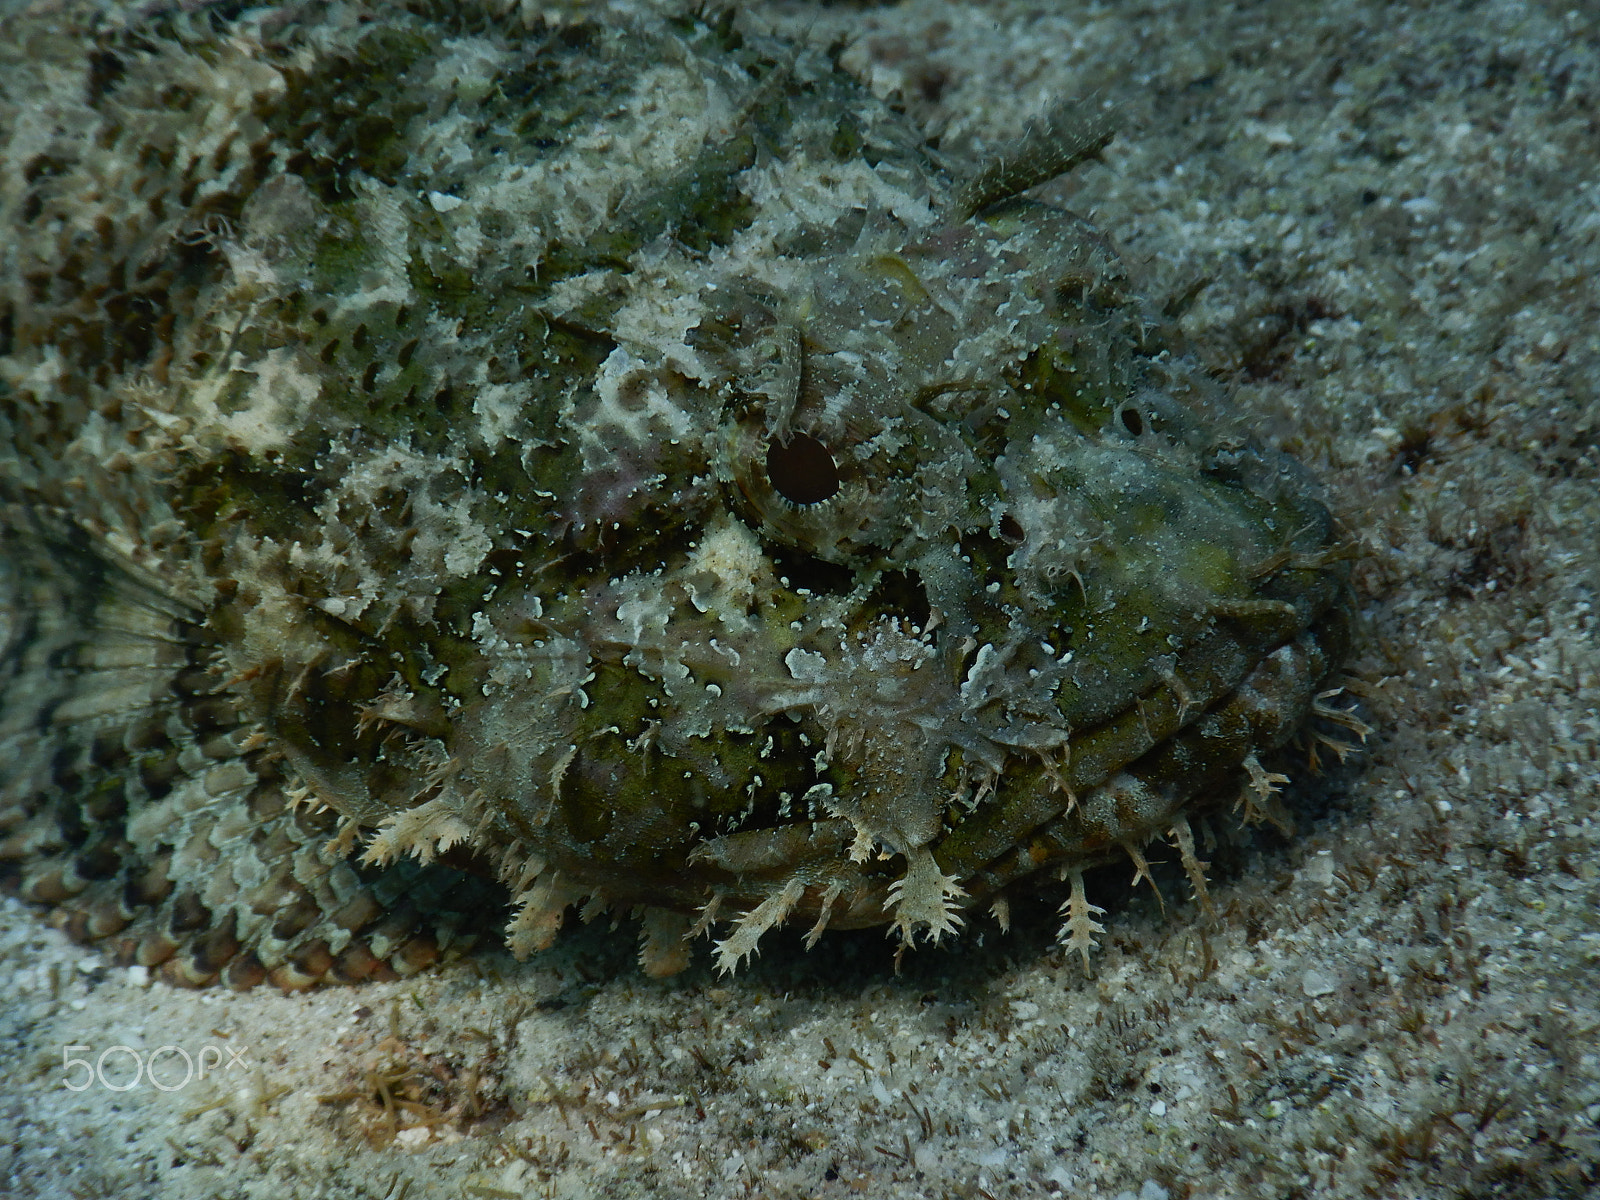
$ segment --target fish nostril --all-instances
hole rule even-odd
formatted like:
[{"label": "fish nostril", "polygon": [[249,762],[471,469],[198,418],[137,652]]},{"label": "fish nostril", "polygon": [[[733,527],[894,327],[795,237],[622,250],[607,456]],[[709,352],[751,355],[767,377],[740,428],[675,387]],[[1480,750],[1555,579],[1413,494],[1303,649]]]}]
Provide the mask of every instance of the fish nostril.
[{"label": "fish nostril", "polygon": [[773,441],[768,448],[766,462],[767,473],[773,487],[778,493],[796,505],[810,505],[820,503],[832,497],[840,488],[840,478],[837,466],[828,448],[816,439],[803,433],[792,433],[786,442]]}]

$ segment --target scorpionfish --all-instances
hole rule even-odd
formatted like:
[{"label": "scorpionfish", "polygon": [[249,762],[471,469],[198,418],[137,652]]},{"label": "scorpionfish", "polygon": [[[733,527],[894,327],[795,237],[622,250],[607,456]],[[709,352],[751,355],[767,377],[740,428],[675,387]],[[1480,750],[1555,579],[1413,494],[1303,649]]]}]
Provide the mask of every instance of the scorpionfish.
[{"label": "scorpionfish", "polygon": [[550,945],[568,910],[638,916],[647,971],[679,971],[701,932],[730,971],[783,921],[811,931],[882,925],[901,948],[955,934],[980,905],[1005,922],[1014,897],[1061,889],[1064,944],[1085,954],[1099,929],[1081,872],[1170,838],[1202,891],[1191,818],[1242,801],[1246,818],[1282,815],[1266,756],[1306,726],[1345,656],[1352,608],[1340,532],[1308,471],[1254,439],[1088,220],[1027,193],[1100,153],[1111,133],[1098,108],[1060,108],[981,164],[950,160],[839,66],[840,48],[783,43],[714,15],[534,18],[511,4],[304,0],[183,7],[121,23],[41,10],[3,25],[0,79],[0,879],[73,935],[178,983],[298,986],[408,974],[491,933],[520,956]]}]

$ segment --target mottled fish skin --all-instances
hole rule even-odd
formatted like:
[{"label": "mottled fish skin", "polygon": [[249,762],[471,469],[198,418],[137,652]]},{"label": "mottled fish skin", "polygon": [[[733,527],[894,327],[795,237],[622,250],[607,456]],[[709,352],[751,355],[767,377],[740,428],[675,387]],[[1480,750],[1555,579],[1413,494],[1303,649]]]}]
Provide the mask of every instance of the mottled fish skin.
[{"label": "mottled fish skin", "polygon": [[547,24],[476,5],[320,3],[202,10],[94,32],[35,16],[0,29],[0,674],[0,877],[75,934],[184,983],[298,986],[411,972],[500,926],[518,955],[549,945],[569,906],[643,914],[647,970],[680,970],[693,932],[722,927],[718,964],[731,970],[783,919],[824,928],[887,924],[903,944],[956,931],[964,909],[1071,878],[1063,940],[1086,955],[1095,924],[1080,872],[1170,835],[1200,887],[1188,817],[1244,797],[1247,817],[1277,813],[1264,755],[1301,728],[1344,654],[1350,608],[1335,527],[1305,471],[1246,436],[1214,381],[1170,348],[1103,237],[1081,218],[1019,195],[1105,145],[1095,120],[1058,115],[979,170],[950,168],[818,47],[791,47],[703,17]]}]

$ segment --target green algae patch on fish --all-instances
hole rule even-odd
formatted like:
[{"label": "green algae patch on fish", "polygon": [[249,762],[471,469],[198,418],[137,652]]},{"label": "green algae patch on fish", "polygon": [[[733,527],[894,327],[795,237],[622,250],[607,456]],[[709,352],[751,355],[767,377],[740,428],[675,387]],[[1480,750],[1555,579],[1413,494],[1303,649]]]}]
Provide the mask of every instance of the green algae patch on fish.
[{"label": "green algae patch on fish", "polygon": [[984,166],[947,163],[821,49],[744,34],[732,20],[530,21],[494,7],[328,3],[187,12],[73,37],[37,17],[13,20],[6,59],[0,273],[0,644],[4,644],[0,875],[74,934],[179,982],[299,985],[410,972],[471,943],[509,899],[503,934],[519,956],[549,945],[570,908],[640,914],[647,970],[680,970],[696,933],[714,932],[720,967],[734,969],[772,926],[889,927],[901,946],[958,932],[968,911],[1072,879],[1062,940],[1087,955],[1096,925],[1080,872],[1169,836],[1203,890],[1188,819],[1241,798],[1250,817],[1277,813],[1264,756],[1301,729],[1344,657],[1350,608],[1335,526],[1305,470],[1247,436],[1220,386],[1169,345],[1102,234],[1082,218],[1021,194],[1104,147],[1108,128],[1065,109]]}]

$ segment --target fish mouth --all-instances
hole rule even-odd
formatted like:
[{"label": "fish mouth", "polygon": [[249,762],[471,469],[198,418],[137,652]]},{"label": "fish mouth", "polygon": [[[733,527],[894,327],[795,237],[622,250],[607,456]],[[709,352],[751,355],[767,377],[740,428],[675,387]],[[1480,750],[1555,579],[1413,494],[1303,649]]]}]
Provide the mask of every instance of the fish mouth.
[{"label": "fish mouth", "polygon": [[[1006,900],[1046,872],[1062,877],[1124,858],[1144,872],[1142,849],[1154,839],[1172,837],[1182,846],[1190,820],[1216,812],[1265,777],[1256,759],[1282,746],[1309,718],[1347,651],[1351,620],[1344,607],[1331,602],[1309,614],[1303,627],[1252,657],[1235,675],[1184,684],[1177,670],[1109,720],[1071,733],[1055,755],[1003,749],[1003,768],[971,771],[969,803],[953,803],[940,791],[940,824],[925,841],[893,845],[880,841],[863,861],[848,853],[861,829],[850,817],[836,816],[749,828],[701,841],[691,850],[676,882],[638,899],[701,911],[711,895],[723,915],[752,911],[786,886],[792,890],[785,917],[841,929],[860,928],[892,921],[894,889],[917,850],[924,845],[943,874],[960,884],[959,908]],[[1277,803],[1262,792],[1262,812],[1275,820],[1287,819]]]}]

